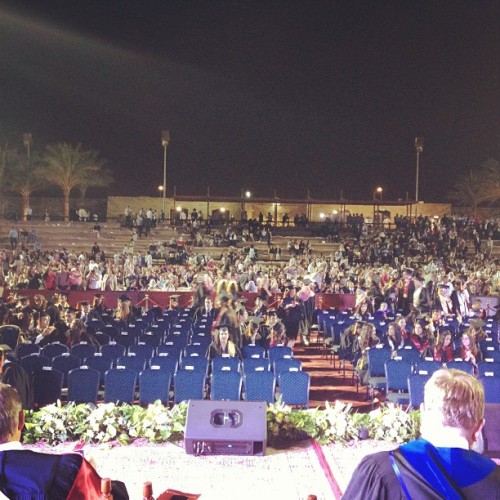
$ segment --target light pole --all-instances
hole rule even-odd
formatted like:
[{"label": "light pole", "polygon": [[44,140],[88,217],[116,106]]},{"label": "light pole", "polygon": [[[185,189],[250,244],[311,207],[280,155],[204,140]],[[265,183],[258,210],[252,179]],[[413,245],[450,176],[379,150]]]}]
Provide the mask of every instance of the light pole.
[{"label": "light pole", "polygon": [[169,130],[163,129],[161,132],[161,143],[164,150],[163,167],[163,189],[162,196],[163,194],[162,206],[163,212],[166,217],[165,211],[166,209],[166,180],[167,158],[167,148],[170,141],[170,137]]},{"label": "light pole", "polygon": [[381,202],[383,199],[383,188],[379,186],[377,187],[376,187],[374,191],[373,196],[374,202],[377,198],[377,193],[379,196]]},{"label": "light pole", "polygon": [[415,148],[416,152],[416,183],[415,200],[418,204],[419,198],[419,159],[420,155],[423,151],[424,140],[423,137],[416,137],[414,143]]},{"label": "light pole", "polygon": [[23,220],[26,221],[28,217],[28,213],[30,204],[30,188],[31,190],[30,181],[30,156],[32,141],[32,134],[28,132],[29,133],[23,133],[23,143],[26,149],[27,154],[26,175],[26,186],[27,188],[25,192],[25,200],[26,206],[23,207]]}]

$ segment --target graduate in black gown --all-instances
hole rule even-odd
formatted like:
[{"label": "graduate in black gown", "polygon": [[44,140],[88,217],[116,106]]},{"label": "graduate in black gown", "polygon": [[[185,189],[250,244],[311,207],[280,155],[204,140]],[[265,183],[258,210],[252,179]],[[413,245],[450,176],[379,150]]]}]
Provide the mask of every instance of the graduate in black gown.
[{"label": "graduate in black gown", "polygon": [[354,472],[342,499],[350,500],[449,499],[489,499],[500,498],[500,468],[495,462],[471,449],[479,439],[484,422],[484,391],[481,383],[474,377],[464,372],[452,369],[436,371],[425,386],[424,402],[422,406],[422,439],[416,440],[389,452],[381,452],[365,457]]}]

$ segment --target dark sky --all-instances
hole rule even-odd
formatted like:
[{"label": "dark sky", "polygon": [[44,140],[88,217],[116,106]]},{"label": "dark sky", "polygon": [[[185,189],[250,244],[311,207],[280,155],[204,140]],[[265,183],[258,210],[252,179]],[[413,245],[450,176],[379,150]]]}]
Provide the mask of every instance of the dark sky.
[{"label": "dark sky", "polygon": [[170,129],[171,139],[168,151],[168,193],[203,194],[209,185],[212,194],[238,196],[242,187],[262,196],[303,197],[309,188],[312,198],[337,198],[342,190],[345,198],[370,199],[375,186],[382,185],[385,198],[393,200],[415,195],[415,136],[425,137],[425,149],[421,157],[420,200],[443,201],[448,186],[459,174],[491,158],[500,159],[500,3],[496,0],[447,1],[363,0],[244,1],[192,0],[137,1],[49,0],[0,2],[0,126],[11,133],[32,132],[35,146],[64,141],[100,151],[117,177],[110,194],[156,195],[163,178],[163,151],[159,140],[162,127]]}]

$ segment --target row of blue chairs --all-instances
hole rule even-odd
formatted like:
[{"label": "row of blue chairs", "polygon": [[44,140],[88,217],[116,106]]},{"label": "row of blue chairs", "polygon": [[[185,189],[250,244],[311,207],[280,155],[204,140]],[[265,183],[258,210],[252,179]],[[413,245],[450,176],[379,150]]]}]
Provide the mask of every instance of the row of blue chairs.
[{"label": "row of blue chairs", "polygon": [[[240,400],[244,394],[246,400],[274,403],[278,376],[269,371],[255,371],[244,374],[236,371],[214,371],[209,379],[204,373],[197,371],[179,370],[174,373],[152,368],[142,370],[138,373],[134,370],[127,368],[111,368],[105,372],[103,402],[124,403],[133,403],[137,400],[139,404],[146,405],[159,400],[167,406],[172,398],[173,404],[192,399],[204,399],[208,390],[210,398],[216,400]],[[98,370],[85,366],[70,370],[67,376],[68,382],[67,400],[79,403],[97,403],[101,386],[101,375]],[[64,383],[64,374],[59,370],[50,368],[33,371],[34,398],[36,407],[41,407],[53,403],[62,398],[62,391]],[[279,376],[280,393],[283,401],[288,405],[307,407],[309,399],[310,377],[306,372],[298,371],[282,372]],[[171,399],[170,393],[173,384],[173,394]]]}]

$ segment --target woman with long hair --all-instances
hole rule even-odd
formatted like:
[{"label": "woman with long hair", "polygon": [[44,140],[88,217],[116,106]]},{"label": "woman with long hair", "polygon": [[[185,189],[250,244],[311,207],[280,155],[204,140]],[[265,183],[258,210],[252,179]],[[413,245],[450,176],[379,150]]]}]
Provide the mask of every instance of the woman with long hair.
[{"label": "woman with long hair", "polygon": [[442,363],[446,363],[454,360],[454,350],[451,331],[446,330],[440,334],[437,342],[434,349],[434,360]]},{"label": "woman with long hair", "polygon": [[224,324],[218,324],[213,335],[213,339],[207,350],[207,359],[210,361],[219,356],[224,356],[235,357],[242,359],[241,353],[239,347],[234,342],[230,340],[230,335],[228,326]]}]

